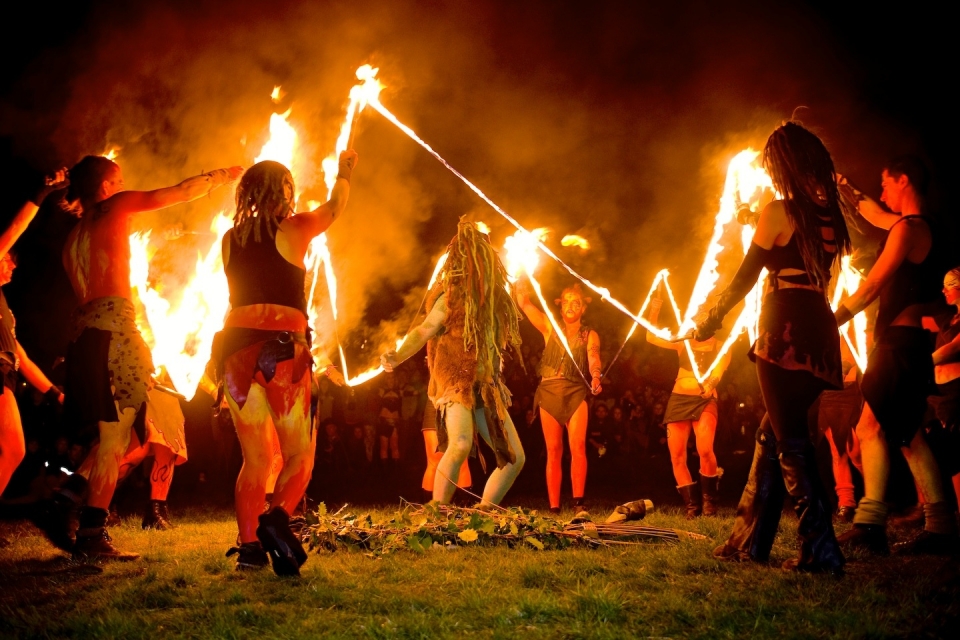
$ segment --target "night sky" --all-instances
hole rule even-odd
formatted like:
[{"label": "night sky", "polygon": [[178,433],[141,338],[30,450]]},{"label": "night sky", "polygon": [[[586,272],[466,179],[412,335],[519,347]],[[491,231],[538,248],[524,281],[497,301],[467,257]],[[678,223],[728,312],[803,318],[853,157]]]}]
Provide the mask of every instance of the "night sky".
[{"label": "night sky", "polygon": [[[304,144],[305,198],[318,198],[319,160],[331,150],[355,68],[367,62],[380,67],[384,104],[526,227],[551,226],[553,247],[565,233],[581,233],[594,243],[590,253],[567,249],[560,255],[630,306],[639,304],[655,271],[668,266],[685,300],[705,249],[729,157],[749,145],[759,149],[771,130],[793,114],[823,138],[840,170],[877,198],[882,164],[899,153],[919,153],[934,169],[933,209],[948,215],[956,175],[951,103],[947,96],[956,41],[942,5],[915,1],[893,9],[874,3],[858,9],[790,2],[663,3],[643,2],[200,2],[137,3],[121,8],[102,2],[74,2],[62,10],[31,2],[19,7],[22,25],[8,19],[0,81],[0,220],[6,222],[44,173],[117,145],[128,189],[159,188],[214,167],[251,163],[265,139],[270,113],[288,109]],[[463,214],[489,223],[497,245],[508,231],[496,215],[442,167],[377,114],[364,114],[355,145],[360,155],[347,214],[328,234],[344,293],[340,336],[355,346],[407,324],[435,260]],[[74,303],[58,255],[72,221],[48,205],[18,246],[21,267],[5,290],[18,319],[19,339],[45,370],[65,346],[67,317]],[[217,209],[229,210],[231,194],[223,190],[215,197],[146,217],[140,223],[164,238],[155,266],[171,282],[211,241],[206,228]],[[540,273],[549,296],[571,281],[552,265]],[[627,318],[595,307],[596,321],[623,335]],[[857,236],[862,254],[872,253],[878,235]],[[287,94],[278,108],[268,97],[277,83]]]}]

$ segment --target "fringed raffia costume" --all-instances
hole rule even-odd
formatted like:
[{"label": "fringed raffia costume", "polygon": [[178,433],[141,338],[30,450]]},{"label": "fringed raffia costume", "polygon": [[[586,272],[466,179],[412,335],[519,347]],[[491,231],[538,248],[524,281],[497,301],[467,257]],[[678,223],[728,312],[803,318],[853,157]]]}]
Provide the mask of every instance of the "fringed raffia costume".
[{"label": "fringed raffia costume", "polygon": [[519,311],[506,288],[506,273],[487,242],[479,237],[480,233],[471,223],[461,222],[458,234],[448,248],[448,259],[428,297],[427,306],[428,314],[441,300],[446,304],[447,314],[442,331],[428,342],[427,354],[430,377],[428,395],[436,408],[438,450],[445,451],[448,441],[445,419],[446,409],[453,403],[458,403],[473,412],[475,431],[477,420],[485,419],[499,468],[516,462],[516,454],[511,448],[504,426],[512,396],[503,381],[501,373],[501,357],[503,349],[511,346],[516,351],[520,343],[518,322]]}]

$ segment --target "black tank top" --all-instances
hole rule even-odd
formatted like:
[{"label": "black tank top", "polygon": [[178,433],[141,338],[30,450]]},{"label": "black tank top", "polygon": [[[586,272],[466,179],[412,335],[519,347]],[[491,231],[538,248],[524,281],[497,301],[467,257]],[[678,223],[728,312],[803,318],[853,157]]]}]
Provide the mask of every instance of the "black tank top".
[{"label": "black tank top", "polygon": [[263,237],[261,242],[256,242],[251,234],[243,248],[237,241],[234,230],[229,230],[222,241],[230,245],[229,260],[225,268],[230,296],[230,303],[232,308],[258,304],[273,304],[294,308],[307,315],[305,288],[305,268],[296,266],[285,259],[276,248],[275,238]]},{"label": "black tank top", "polygon": [[[777,288],[780,281],[795,285],[810,286],[816,286],[814,279],[807,270],[797,242],[797,233],[793,233],[787,244],[783,246],[773,246],[770,251],[765,266],[770,273],[773,288]],[[822,241],[826,250],[823,255],[823,268],[828,272],[836,250],[836,240],[823,237]],[[829,216],[816,214],[821,221],[821,234],[828,229],[832,229]],[[804,272],[793,274],[780,274],[780,270],[791,269]]]},{"label": "black tank top", "polygon": [[[890,232],[897,225],[906,220],[913,218],[922,219],[931,231],[931,247],[923,261],[915,264],[904,259],[895,272],[891,280],[881,293],[875,328],[875,333],[879,338],[902,311],[915,304],[945,303],[941,294],[942,278],[946,270],[940,258],[940,241],[930,218],[920,215],[904,216],[891,227]],[[880,246],[881,253],[889,236],[889,232]]]}]

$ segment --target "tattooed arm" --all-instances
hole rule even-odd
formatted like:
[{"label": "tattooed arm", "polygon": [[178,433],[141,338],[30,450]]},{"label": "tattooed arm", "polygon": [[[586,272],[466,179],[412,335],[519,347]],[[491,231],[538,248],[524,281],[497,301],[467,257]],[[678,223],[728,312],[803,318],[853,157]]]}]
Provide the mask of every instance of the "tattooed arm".
[{"label": "tattooed arm", "polygon": [[591,376],[591,392],[595,395],[599,394],[602,390],[601,384],[602,366],[600,356],[600,342],[598,334],[591,329],[588,336],[587,348],[588,364]]}]

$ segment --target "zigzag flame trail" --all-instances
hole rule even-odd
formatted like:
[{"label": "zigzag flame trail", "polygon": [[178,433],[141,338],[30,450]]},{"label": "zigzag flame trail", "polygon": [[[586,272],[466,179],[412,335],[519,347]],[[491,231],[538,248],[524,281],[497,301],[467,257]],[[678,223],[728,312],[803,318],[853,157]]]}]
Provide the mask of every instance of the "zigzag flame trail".
[{"label": "zigzag flame trail", "polygon": [[[369,100],[368,105],[373,108],[429,153],[457,177],[472,191],[519,231],[530,232],[492,200],[462,174],[453,167],[428,144],[424,141],[409,127],[396,118],[379,100],[378,96]],[[612,297],[608,289],[597,286],[572,269],[541,241],[537,240],[537,247],[555,261],[574,277],[599,295],[603,299],[654,334],[665,339],[671,339],[670,332],[654,326],[645,319],[635,315],[631,312],[618,300]]]},{"label": "zigzag flame trail", "polygon": [[[865,371],[867,364],[866,326],[867,322],[865,314],[859,313],[840,332],[861,372]],[[831,304],[834,312],[842,301],[845,293],[849,296],[856,292],[864,276],[851,265],[851,256],[847,255],[842,258],[840,271],[838,275]],[[852,340],[850,336],[851,331],[854,333]]]}]

